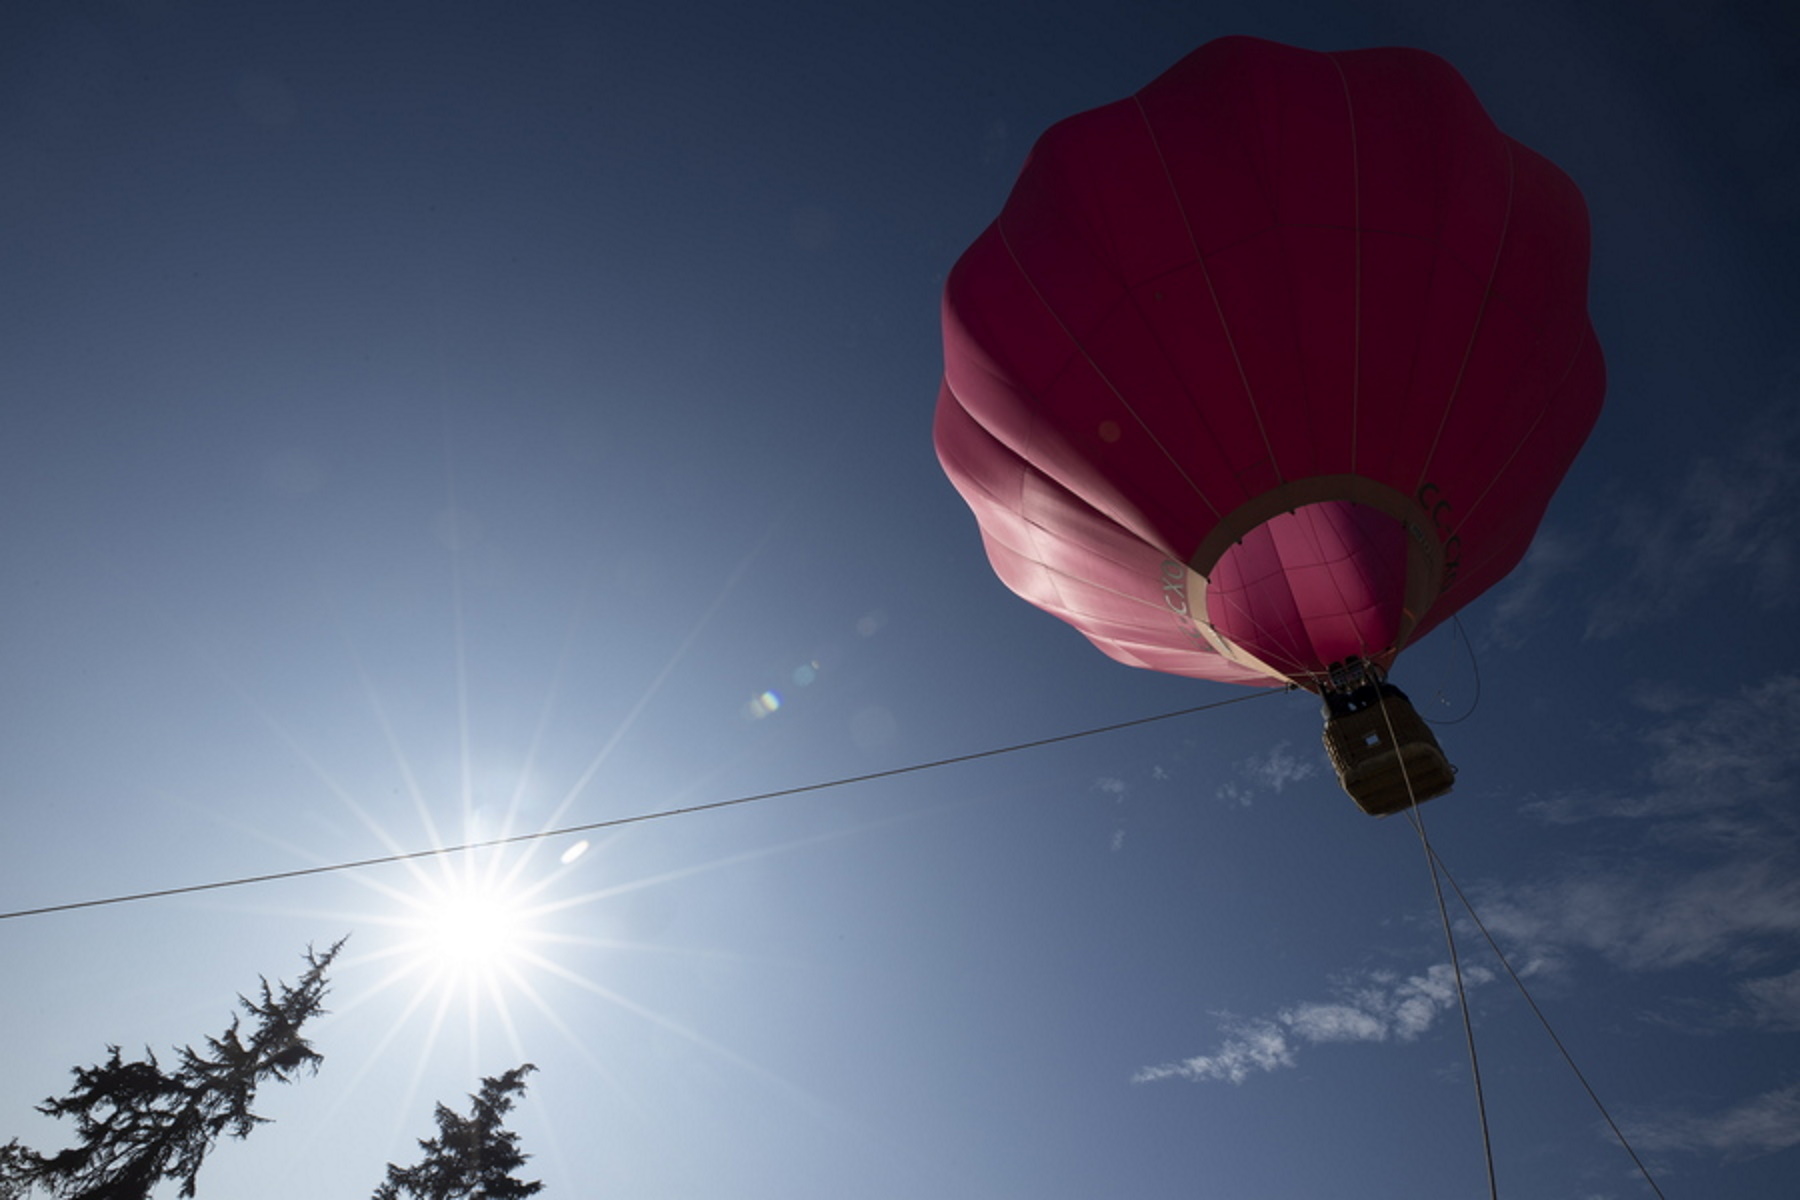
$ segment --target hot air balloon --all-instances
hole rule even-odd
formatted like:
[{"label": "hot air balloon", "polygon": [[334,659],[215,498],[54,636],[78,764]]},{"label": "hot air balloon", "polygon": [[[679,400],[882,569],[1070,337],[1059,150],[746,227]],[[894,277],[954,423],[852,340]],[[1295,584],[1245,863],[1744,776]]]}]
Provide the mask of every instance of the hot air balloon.
[{"label": "hot air balloon", "polygon": [[1580,192],[1554,164],[1499,131],[1463,79],[1441,58],[1410,48],[1318,53],[1245,37],[1204,44],[1133,96],[1059,122],[1037,141],[1001,213],[954,265],[942,301],[945,368],[933,433],[941,465],[975,514],[993,569],[1014,592],[1072,625],[1116,661],[1174,674],[1244,684],[1291,684],[1321,695],[1327,714],[1325,743],[1345,789],[1371,814],[1391,813],[1448,790],[1453,772],[1430,730],[1386,676],[1399,652],[1502,579],[1522,558],[1554,492],[1597,418],[1604,389],[1604,361],[1586,310],[1589,225]]}]

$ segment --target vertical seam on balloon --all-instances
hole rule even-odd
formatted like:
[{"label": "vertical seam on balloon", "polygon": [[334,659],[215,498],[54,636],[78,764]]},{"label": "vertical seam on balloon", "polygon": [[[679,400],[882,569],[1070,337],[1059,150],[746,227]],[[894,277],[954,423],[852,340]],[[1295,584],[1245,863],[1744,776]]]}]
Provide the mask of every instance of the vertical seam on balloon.
[{"label": "vertical seam on balloon", "polygon": [[[1237,597],[1248,589],[1238,589],[1231,592],[1208,589],[1209,606],[1214,598],[1233,612],[1246,618],[1258,637],[1254,656],[1274,667],[1285,668],[1287,677],[1313,673],[1297,642],[1291,643],[1275,628],[1265,624],[1251,606],[1238,602]],[[1283,571],[1278,573],[1296,617],[1302,635],[1306,637],[1306,623],[1291,581]],[[1195,614],[1217,632],[1217,625],[1211,620],[1210,613]],[[1235,645],[1242,645],[1238,639],[1219,634],[1221,639]],[[1281,557],[1277,549],[1276,558],[1280,563]],[[1270,535],[1272,544],[1274,534],[1272,529]]]},{"label": "vertical seam on balloon", "polygon": [[[1319,536],[1315,520],[1315,513],[1307,511],[1308,506],[1291,512],[1295,527],[1311,544],[1313,566],[1322,567],[1337,599],[1339,611],[1348,614],[1348,603],[1338,582],[1337,575],[1325,561],[1322,540]],[[1282,580],[1294,602],[1294,608],[1307,649],[1312,651],[1308,661],[1318,665],[1319,657],[1313,631],[1313,625],[1301,603],[1293,582],[1286,573],[1287,562],[1277,549],[1277,556],[1283,565]],[[1271,539],[1277,536],[1271,525]]]},{"label": "vertical seam on balloon", "polygon": [[[1286,218],[1287,214],[1279,208],[1280,184],[1273,184],[1266,191],[1280,236],[1273,239],[1276,252],[1269,260],[1281,263],[1279,278],[1283,299],[1277,310],[1285,315],[1289,351],[1294,378],[1290,404],[1306,415],[1311,412],[1312,382],[1309,370],[1307,323],[1303,308],[1303,289],[1299,281],[1311,272],[1297,265],[1297,259],[1306,260],[1310,251],[1297,248],[1296,230],[1310,227]],[[1279,152],[1270,156],[1271,161],[1282,162],[1289,159],[1289,104],[1277,103],[1275,107]],[[1316,468],[1317,458],[1316,431],[1308,419],[1299,422],[1303,467]],[[1269,456],[1279,482],[1287,482],[1271,446]]]},{"label": "vertical seam on balloon", "polygon": [[1351,169],[1353,274],[1352,364],[1351,389],[1351,449],[1350,469],[1353,474],[1358,470],[1361,364],[1361,327],[1363,294],[1362,271],[1363,231],[1361,220],[1361,189],[1360,160],[1357,121],[1353,95],[1341,62],[1335,54],[1329,57],[1336,70],[1343,89],[1348,120]]},{"label": "vertical seam on balloon", "polygon": [[1240,379],[1241,385],[1278,482],[1286,482],[1264,424],[1262,415],[1206,260],[1186,209],[1182,202],[1170,168],[1154,126],[1146,112],[1140,94],[1131,97],[1163,170],[1175,208],[1179,213],[1200,271]]},{"label": "vertical seam on balloon", "polygon": [[[1045,549],[1045,536],[1051,532],[1025,512],[1026,495],[1025,476],[1022,471],[1018,514],[1025,525],[1030,542],[1030,558],[1044,569],[1049,583],[1054,590],[1059,607],[1072,614],[1077,612],[1059,578],[1060,573],[1050,566]],[[1027,472],[1031,469],[1028,463],[1024,465]]]},{"label": "vertical seam on balloon", "polygon": [[1459,399],[1461,386],[1466,374],[1490,304],[1494,296],[1494,286],[1507,245],[1516,194],[1516,167],[1510,139],[1503,139],[1502,144],[1506,154],[1507,186],[1506,209],[1502,227],[1476,316],[1471,328],[1462,359],[1430,446],[1414,484],[1414,492],[1422,487],[1431,474],[1432,461]]},{"label": "vertical seam on balloon", "polygon": [[[1224,513],[1198,484],[1185,466],[1121,393],[1114,388],[1115,394],[1141,430],[1161,452],[1215,518],[1222,518]],[[1194,402],[1194,395],[1186,380],[1177,378],[1180,390],[1189,400],[1192,413],[1209,441],[1217,447],[1220,441],[1204,414]],[[1134,296],[1127,291],[1126,301],[1142,320],[1155,345],[1166,355],[1169,351],[1168,346],[1154,327]]]},{"label": "vertical seam on balloon", "polygon": [[[1363,623],[1354,616],[1350,601],[1340,584],[1339,576],[1332,566],[1355,558],[1359,549],[1371,543],[1361,524],[1352,522],[1351,527],[1357,544],[1353,546],[1338,545],[1342,552],[1327,562],[1323,550],[1323,540],[1320,536],[1316,519],[1316,506],[1306,506],[1293,512],[1292,516],[1304,524],[1304,532],[1315,550],[1314,562],[1324,570],[1338,601],[1338,611],[1354,630],[1361,657],[1372,660],[1393,647],[1384,646],[1371,649],[1364,637]],[[1312,632],[1313,627],[1296,600],[1296,608],[1310,648],[1314,650],[1313,661],[1320,659]],[[1367,613],[1371,606],[1364,600],[1354,612]]]},{"label": "vertical seam on balloon", "polygon": [[[1454,259],[1445,252],[1446,229],[1449,221],[1449,204],[1442,178],[1442,169],[1432,172],[1433,225],[1429,244],[1432,250],[1425,285],[1421,294],[1427,307],[1437,292],[1442,264],[1448,259],[1460,265],[1460,259]],[[1416,408],[1419,393],[1420,365],[1428,327],[1428,319],[1413,321],[1411,327],[1411,348],[1406,357],[1406,374],[1402,395],[1404,399],[1395,409],[1404,424],[1410,421]],[[1433,141],[1434,166],[1439,166],[1446,155],[1442,131]],[[1394,447],[1389,445],[1382,469],[1393,469],[1395,455]]]},{"label": "vertical seam on balloon", "polygon": [[[1513,464],[1549,414],[1556,398],[1562,391],[1590,343],[1597,344],[1597,337],[1590,324],[1578,341],[1555,385],[1549,388],[1530,427],[1522,433],[1504,461],[1494,473],[1480,493],[1463,509],[1455,526],[1450,531],[1452,535],[1458,534]],[[1467,565],[1471,574],[1483,564],[1473,562]]]},{"label": "vertical seam on balloon", "polygon": [[[1037,299],[1092,370],[1186,483],[1216,517],[1222,515],[1181,463],[1143,419],[1121,390],[1111,379],[1045,296],[1030,272],[1025,268],[1011,242],[1003,219],[995,222],[995,229],[1012,262]],[[1122,290],[1130,297],[1129,286],[1124,286]]]},{"label": "vertical seam on balloon", "polygon": [[[1323,568],[1337,598],[1340,613],[1349,620],[1355,632],[1360,655],[1366,659],[1374,658],[1363,636],[1363,623],[1353,617],[1349,600],[1340,584],[1338,573],[1330,568],[1336,564],[1356,557],[1356,550],[1369,541],[1361,525],[1351,523],[1359,546],[1348,548],[1348,552],[1328,563],[1324,562],[1321,539],[1318,533],[1314,514],[1302,509],[1295,512],[1294,517],[1301,517],[1303,513],[1308,535],[1321,552],[1314,557]],[[1310,622],[1306,623],[1303,614],[1303,620],[1308,632],[1308,640],[1312,641]],[[1357,611],[1367,611],[1366,602]]]}]

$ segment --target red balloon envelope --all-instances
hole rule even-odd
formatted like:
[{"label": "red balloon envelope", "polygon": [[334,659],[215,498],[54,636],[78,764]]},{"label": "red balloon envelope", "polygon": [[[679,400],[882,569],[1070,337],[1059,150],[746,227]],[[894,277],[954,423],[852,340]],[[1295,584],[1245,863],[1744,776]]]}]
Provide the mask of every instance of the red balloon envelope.
[{"label": "red balloon envelope", "polygon": [[1205,44],[1134,96],[1058,123],[1035,146],[1001,214],[955,265],[944,298],[945,375],[934,430],[940,462],[977,516],[993,568],[1015,592],[1073,625],[1116,660],[1181,675],[1244,683],[1292,682],[1317,690],[1330,664],[1356,655],[1385,669],[1396,653],[1501,579],[1522,557],[1556,487],[1599,414],[1605,367],[1586,309],[1588,226],[1581,194],[1555,165],[1498,131],[1460,75],[1432,54],[1398,48],[1321,54],[1242,37]]}]

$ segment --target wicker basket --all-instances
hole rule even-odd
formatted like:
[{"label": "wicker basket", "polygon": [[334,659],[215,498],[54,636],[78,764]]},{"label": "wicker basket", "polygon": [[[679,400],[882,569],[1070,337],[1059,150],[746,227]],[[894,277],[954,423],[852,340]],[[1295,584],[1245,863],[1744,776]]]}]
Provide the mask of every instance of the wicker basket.
[{"label": "wicker basket", "polygon": [[1365,813],[1378,816],[1390,815],[1450,791],[1456,774],[1430,729],[1401,692],[1385,685],[1379,702],[1328,717],[1323,733],[1323,742],[1344,789]]}]

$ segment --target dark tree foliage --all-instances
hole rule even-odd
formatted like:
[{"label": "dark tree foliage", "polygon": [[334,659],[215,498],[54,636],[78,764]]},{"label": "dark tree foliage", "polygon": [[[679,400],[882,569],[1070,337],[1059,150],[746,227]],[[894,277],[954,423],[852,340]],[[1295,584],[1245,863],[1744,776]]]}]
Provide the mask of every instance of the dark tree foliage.
[{"label": "dark tree foliage", "polygon": [[398,1200],[404,1194],[418,1200],[518,1200],[535,1194],[543,1188],[542,1181],[522,1182],[512,1175],[529,1157],[518,1150],[518,1135],[503,1128],[503,1118],[526,1088],[525,1077],[537,1068],[528,1062],[497,1077],[483,1078],[479,1092],[471,1097],[471,1115],[465,1119],[440,1103],[434,1112],[439,1136],[418,1142],[426,1154],[418,1165],[404,1169],[389,1164],[386,1181],[373,1193],[373,1200]]},{"label": "dark tree foliage", "polygon": [[259,999],[237,998],[242,1009],[221,1036],[207,1038],[204,1052],[182,1047],[172,1068],[166,1070],[148,1049],[143,1060],[125,1061],[118,1046],[109,1046],[110,1056],[102,1065],[74,1068],[75,1086],[66,1097],[47,1099],[38,1110],[57,1118],[73,1117],[79,1144],[55,1154],[43,1155],[14,1141],[0,1149],[0,1200],[26,1196],[35,1188],[66,1200],[145,1200],[160,1180],[179,1179],[181,1197],[193,1197],[201,1163],[222,1134],[244,1139],[263,1120],[251,1108],[258,1085],[266,1081],[290,1082],[302,1072],[314,1073],[323,1059],[299,1032],[308,1020],[323,1012],[327,969],[344,944],[341,940],[322,953],[306,950],[307,969],[296,984],[260,982]]},{"label": "dark tree foliage", "polygon": [[29,1152],[15,1139],[0,1149],[0,1200],[18,1200],[25,1195],[26,1182],[25,1173]]}]

